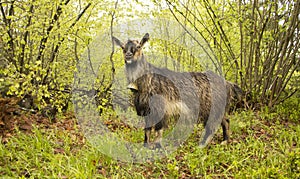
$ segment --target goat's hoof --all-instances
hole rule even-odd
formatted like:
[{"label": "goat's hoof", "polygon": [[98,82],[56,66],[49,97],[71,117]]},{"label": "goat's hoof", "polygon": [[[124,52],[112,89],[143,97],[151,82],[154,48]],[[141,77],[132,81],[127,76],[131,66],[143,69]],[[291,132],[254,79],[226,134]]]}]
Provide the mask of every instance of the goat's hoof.
[{"label": "goat's hoof", "polygon": [[149,148],[150,148],[150,144],[148,143],[144,143],[144,147]]}]

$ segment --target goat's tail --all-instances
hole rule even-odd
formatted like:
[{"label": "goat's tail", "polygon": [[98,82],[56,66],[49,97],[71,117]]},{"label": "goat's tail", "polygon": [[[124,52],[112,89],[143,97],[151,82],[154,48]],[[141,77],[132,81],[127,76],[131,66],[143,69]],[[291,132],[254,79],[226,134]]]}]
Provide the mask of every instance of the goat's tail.
[{"label": "goat's tail", "polygon": [[229,82],[227,82],[228,96],[228,97],[230,104],[231,108],[235,109],[236,108],[240,108],[245,107],[245,102],[244,97],[245,99],[245,93],[237,84]]}]

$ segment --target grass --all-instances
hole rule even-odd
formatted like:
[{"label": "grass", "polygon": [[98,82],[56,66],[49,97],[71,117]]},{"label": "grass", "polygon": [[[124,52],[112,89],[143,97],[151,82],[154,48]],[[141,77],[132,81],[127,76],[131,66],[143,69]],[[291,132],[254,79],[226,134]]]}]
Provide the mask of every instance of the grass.
[{"label": "grass", "polygon": [[[261,111],[245,111],[237,112],[231,115],[232,142],[227,145],[220,145],[221,131],[218,132],[214,138],[212,143],[207,148],[201,149],[198,146],[199,141],[194,134],[175,152],[159,160],[142,163],[128,163],[115,160],[103,154],[83,137],[80,130],[77,126],[73,126],[72,130],[59,127],[55,127],[47,128],[36,125],[30,134],[16,130],[16,134],[11,137],[6,144],[0,142],[0,176],[4,178],[116,178],[184,178],[188,177],[203,178],[300,178],[300,126],[296,120],[298,111],[293,112],[297,114],[290,114],[286,115],[284,107],[279,107],[273,112],[263,108]],[[141,140],[142,130],[135,131],[130,135],[133,141]],[[289,121],[290,116],[295,117]],[[127,134],[129,129],[125,128]]]}]

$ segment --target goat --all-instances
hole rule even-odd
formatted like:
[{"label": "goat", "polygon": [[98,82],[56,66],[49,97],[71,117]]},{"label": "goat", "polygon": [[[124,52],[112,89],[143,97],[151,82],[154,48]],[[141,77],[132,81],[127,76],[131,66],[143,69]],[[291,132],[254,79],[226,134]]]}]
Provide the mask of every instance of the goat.
[{"label": "goat", "polygon": [[[232,97],[239,99],[243,91],[237,85],[224,80],[219,76],[210,71],[206,72],[175,72],[165,68],[159,68],[146,61],[142,48],[149,39],[149,34],[146,33],[141,41],[133,40],[128,40],[125,44],[115,37],[112,38],[115,44],[122,48],[124,56],[126,75],[128,83],[128,87],[133,93],[133,99],[135,108],[139,116],[144,116],[145,120],[144,136],[144,146],[150,147],[150,138],[152,127],[158,135],[154,142],[156,148],[161,147],[161,143],[163,131],[169,124],[172,117],[186,116],[185,119],[197,117],[196,122],[203,121],[205,128],[204,136],[201,145],[206,146],[212,137],[215,130],[221,124],[223,131],[223,140],[225,144],[229,139],[229,119],[225,118],[221,108],[222,100],[225,107],[224,111],[228,111],[230,103]],[[212,113],[214,119],[208,120]],[[213,102],[220,105],[213,105]],[[221,122],[215,122],[219,120]]]}]

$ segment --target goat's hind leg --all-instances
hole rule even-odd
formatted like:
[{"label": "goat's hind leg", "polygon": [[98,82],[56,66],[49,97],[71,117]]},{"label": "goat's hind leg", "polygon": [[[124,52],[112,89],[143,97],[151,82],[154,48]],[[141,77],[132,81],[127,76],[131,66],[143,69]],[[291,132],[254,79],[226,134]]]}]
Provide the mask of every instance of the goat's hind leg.
[{"label": "goat's hind leg", "polygon": [[[210,142],[212,138],[214,133],[218,127],[216,127],[220,125],[218,124],[219,125],[213,123],[209,123],[207,122],[205,126],[205,133],[204,133],[202,141],[200,143],[200,147],[202,148],[206,147],[206,145]],[[223,118],[221,124],[223,132],[223,140],[221,144],[226,144],[228,143],[230,134],[229,133],[229,119],[224,117]]]},{"label": "goat's hind leg", "polygon": [[223,117],[221,125],[222,126],[223,134],[223,140],[221,144],[227,144],[229,142],[230,136],[230,130],[229,132],[230,128],[230,122],[229,118]]}]

